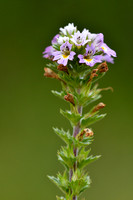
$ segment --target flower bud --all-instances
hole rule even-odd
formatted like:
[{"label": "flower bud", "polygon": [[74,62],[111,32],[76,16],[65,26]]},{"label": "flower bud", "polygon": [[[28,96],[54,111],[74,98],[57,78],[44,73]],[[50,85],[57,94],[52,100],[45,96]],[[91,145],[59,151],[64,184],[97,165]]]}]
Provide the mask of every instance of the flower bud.
[{"label": "flower bud", "polygon": [[68,70],[67,66],[65,66],[61,64],[57,66],[57,68],[59,71],[63,71],[67,73],[67,75],[68,73],[69,75]]},{"label": "flower bud", "polygon": [[106,62],[104,62],[98,66],[99,73],[107,72],[108,71],[108,67]]},{"label": "flower bud", "polygon": [[67,101],[71,103],[75,106],[74,99],[72,94],[68,93],[68,94],[64,96],[64,99]]}]

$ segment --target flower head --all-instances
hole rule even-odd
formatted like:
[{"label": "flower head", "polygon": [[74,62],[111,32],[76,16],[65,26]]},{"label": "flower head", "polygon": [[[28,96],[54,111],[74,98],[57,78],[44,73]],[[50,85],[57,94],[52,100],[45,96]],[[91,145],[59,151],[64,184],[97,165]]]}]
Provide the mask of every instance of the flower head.
[{"label": "flower head", "polygon": [[44,52],[42,53],[44,54],[43,57],[45,58],[52,59],[53,57],[53,52],[55,52],[55,49],[51,46],[47,46],[49,47],[46,47]]},{"label": "flower head", "polygon": [[78,55],[79,60],[80,58],[79,63],[86,63],[84,64],[91,66],[89,67],[93,67],[96,63],[100,63],[103,61],[101,60],[102,56],[100,55],[94,55],[95,53],[95,48],[93,44],[91,46],[87,45],[86,49],[86,53],[83,55],[79,54],[81,55]]},{"label": "flower head", "polygon": [[116,52],[108,47],[105,43],[102,43],[100,46],[101,51],[102,51],[109,56],[111,56],[116,57]]},{"label": "flower head", "polygon": [[86,39],[87,37],[87,32],[85,31],[84,30],[81,34],[80,31],[79,31],[75,33],[72,37],[71,41],[77,46],[83,46],[91,40]]},{"label": "flower head", "polygon": [[110,56],[106,54],[102,56],[102,61],[106,61],[106,62],[114,64],[112,63],[114,63],[114,59]]},{"label": "flower head", "polygon": [[62,65],[66,66],[68,62],[68,60],[72,60],[74,59],[74,55],[77,54],[73,51],[71,51],[72,45],[73,44],[71,44],[67,41],[61,45],[60,50],[61,51],[57,51],[53,53],[54,59],[53,58],[54,62],[56,60],[58,64],[64,64]]},{"label": "flower head", "polygon": [[58,38],[59,38],[59,34],[57,34],[57,36],[56,34],[52,40],[52,44],[57,44]]},{"label": "flower head", "polygon": [[94,45],[96,50],[99,50],[100,46],[103,44],[104,38],[103,34],[101,33],[99,34],[97,34],[93,42],[93,46]]},{"label": "flower head", "polygon": [[103,53],[108,54],[106,55],[110,56],[116,57],[116,52],[108,47],[104,42],[104,37],[102,33],[101,33],[97,35],[93,43],[93,44],[95,47],[97,51],[103,51]]},{"label": "flower head", "polygon": [[57,40],[57,43],[60,45],[62,45],[64,42],[69,41],[69,37],[64,36],[63,38],[63,36],[59,36]]},{"label": "flower head", "polygon": [[[113,63],[114,61],[113,57],[116,57],[116,52],[107,46],[107,45],[104,41],[104,35],[101,33],[97,34],[89,32],[89,30],[84,28],[82,32],[81,32],[75,27],[73,23],[69,23],[68,25],[63,28],[60,28],[60,33],[54,36],[54,37],[51,42],[51,46],[48,46],[43,53],[43,57],[55,61],[59,64],[62,64],[63,66],[67,66],[68,60],[73,61],[73,59],[78,63],[79,61],[79,66],[82,62],[83,64],[92,67],[97,63],[101,63],[107,61],[105,62]],[[74,57],[74,55],[75,56],[75,60]]]}]

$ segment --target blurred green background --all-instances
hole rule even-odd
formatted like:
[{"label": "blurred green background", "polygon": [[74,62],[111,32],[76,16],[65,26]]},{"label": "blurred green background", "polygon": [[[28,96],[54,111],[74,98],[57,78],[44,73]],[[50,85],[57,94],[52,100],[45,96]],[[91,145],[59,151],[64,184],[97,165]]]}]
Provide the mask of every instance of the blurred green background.
[{"label": "blurred green background", "polygon": [[42,57],[42,52],[45,47],[49,45],[52,38],[58,31],[59,27],[63,27],[70,22],[74,22],[80,30],[86,27],[92,32],[98,33],[102,32],[105,36],[105,41],[110,47],[116,51],[118,56],[115,60],[115,65],[109,65],[109,70],[106,76],[100,82],[100,87],[105,87],[112,86],[114,90],[113,94],[111,91],[103,92],[103,96],[102,101],[108,106],[103,110],[108,113],[107,117],[92,127],[95,132],[95,141],[91,147],[93,155],[98,154],[103,155],[101,159],[87,168],[92,180],[91,188],[84,193],[85,199],[98,200],[133,200],[133,119],[132,115],[133,105],[133,71],[132,60],[133,30],[132,23],[133,19],[132,10],[133,5],[131,0],[124,1],[118,0],[107,1],[69,0],[65,1],[25,0],[1,0],[0,3],[0,46],[1,50],[0,57],[1,66],[0,91],[0,176],[0,200],[42,200],[46,199],[51,200],[55,199],[55,195],[61,195],[60,191],[47,179],[46,174],[55,175],[59,170],[62,171],[63,167],[57,162],[56,152],[63,143],[52,131],[52,126],[58,127],[62,127],[67,130],[70,126],[68,122],[59,113],[60,108],[67,109],[67,104],[50,93],[51,89],[60,90],[60,85],[58,81],[44,78],[43,71],[46,62]]}]

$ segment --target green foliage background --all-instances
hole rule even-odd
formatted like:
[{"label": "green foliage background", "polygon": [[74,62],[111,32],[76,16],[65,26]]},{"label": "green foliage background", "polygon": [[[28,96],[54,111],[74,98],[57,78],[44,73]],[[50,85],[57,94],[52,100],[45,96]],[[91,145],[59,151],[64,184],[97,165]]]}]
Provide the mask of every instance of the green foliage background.
[{"label": "green foliage background", "polygon": [[63,169],[61,165],[57,162],[56,152],[60,147],[62,142],[52,130],[52,126],[66,129],[70,127],[69,122],[58,113],[60,108],[67,109],[67,104],[53,95],[49,90],[60,90],[60,84],[57,80],[45,79],[43,76],[43,69],[46,63],[41,54],[45,47],[49,45],[52,38],[58,31],[59,27],[63,27],[69,22],[74,22],[81,31],[85,26],[92,32],[102,32],[105,36],[105,41],[112,49],[116,50],[118,57],[115,61],[115,65],[109,65],[109,70],[104,78],[100,80],[100,86],[105,87],[112,86],[114,90],[113,94],[109,91],[103,93],[103,102],[108,105],[103,111],[108,113],[107,117],[93,126],[92,127],[95,133],[95,140],[91,147],[93,155],[98,154],[103,155],[101,159],[95,163],[89,166],[88,170],[92,180],[92,184],[89,190],[85,192],[86,199],[96,200],[97,199],[119,200],[132,199],[133,197],[132,183],[133,175],[133,132],[132,128],[133,120],[132,114],[133,104],[133,97],[132,90],[133,86],[132,45],[132,36],[133,32],[132,23],[133,18],[132,11],[132,0],[122,1],[118,0],[106,1],[90,1],[86,0],[80,1],[58,1],[45,1],[40,0],[36,1],[24,0],[1,0],[0,3],[1,10],[0,15],[0,36],[1,40],[0,45],[1,50],[0,57],[1,66],[0,91],[0,184],[0,200],[41,200],[46,199],[51,200],[55,199],[55,195],[61,192],[47,179],[46,174],[56,175],[57,171]]}]

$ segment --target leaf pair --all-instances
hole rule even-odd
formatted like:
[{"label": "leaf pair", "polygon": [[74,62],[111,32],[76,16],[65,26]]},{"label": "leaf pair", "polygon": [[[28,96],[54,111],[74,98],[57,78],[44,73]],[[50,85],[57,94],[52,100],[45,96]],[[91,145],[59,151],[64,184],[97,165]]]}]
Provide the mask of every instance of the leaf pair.
[{"label": "leaf pair", "polygon": [[[79,195],[86,189],[88,188],[91,182],[90,177],[86,174],[85,174],[79,170],[76,170],[73,174],[71,181],[68,181],[68,178],[66,173],[65,171],[63,175],[62,175],[59,173],[58,172],[57,178],[53,176],[48,176],[48,177],[51,181],[57,185],[57,186],[66,196],[66,200],[69,199],[71,199],[72,196]],[[63,197],[57,197],[57,200],[65,200],[65,198]]]}]

